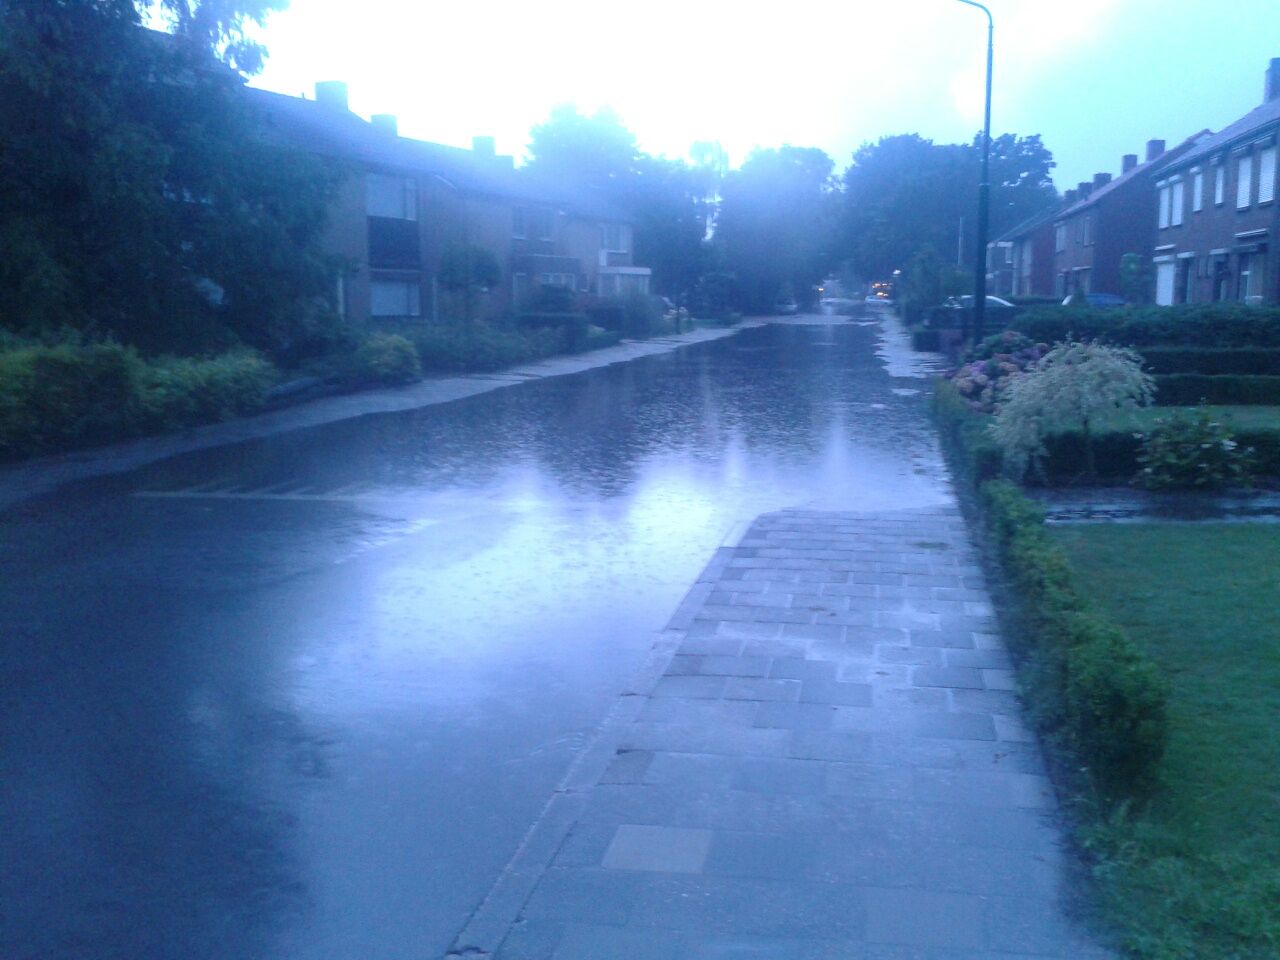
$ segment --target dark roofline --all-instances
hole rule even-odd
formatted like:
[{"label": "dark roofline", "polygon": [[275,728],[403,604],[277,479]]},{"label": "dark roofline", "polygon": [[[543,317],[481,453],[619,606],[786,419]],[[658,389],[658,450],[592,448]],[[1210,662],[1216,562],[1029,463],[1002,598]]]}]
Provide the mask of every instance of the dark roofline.
[{"label": "dark roofline", "polygon": [[1056,219],[1061,209],[1061,201],[1057,201],[1045,210],[1028,218],[996,238],[995,243],[1015,240],[1031,232],[1038,227]]},{"label": "dark roofline", "polygon": [[1153,175],[1165,167],[1176,163],[1204,137],[1211,132],[1206,129],[1195,134],[1154,159],[1140,164],[1098,188],[1093,189],[1089,196],[1061,211],[1056,219],[1066,219],[1097,205],[1100,200],[1142,177]]},{"label": "dark roofline", "polygon": [[1254,138],[1268,127],[1280,124],[1280,97],[1259,106],[1201,142],[1173,163],[1180,166],[1201,161],[1219,152],[1225,152],[1239,141]]},{"label": "dark roofline", "polygon": [[633,218],[593,191],[568,182],[554,181],[511,166],[498,159],[478,155],[470,150],[407,137],[378,129],[356,114],[315,101],[255,88],[247,88],[265,109],[270,123],[293,134],[306,148],[320,154],[354,162],[374,168],[397,170],[437,177],[463,195],[551,205],[582,218],[608,222],[631,223]]}]

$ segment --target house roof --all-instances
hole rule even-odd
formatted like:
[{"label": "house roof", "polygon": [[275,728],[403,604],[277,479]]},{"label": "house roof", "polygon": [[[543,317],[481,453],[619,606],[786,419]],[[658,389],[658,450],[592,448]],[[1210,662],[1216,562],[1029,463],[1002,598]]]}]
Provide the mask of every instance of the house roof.
[{"label": "house roof", "polygon": [[1200,140],[1211,133],[1207,130],[1202,130],[1156,158],[1142,163],[1099,187],[1094,188],[1088,196],[1059,212],[1056,219],[1065,219],[1096,205],[1104,198],[1131,183],[1166,166],[1184,159],[1188,151],[1196,147]]},{"label": "house roof", "polygon": [[1179,158],[1177,162],[1181,165],[1203,159],[1237,140],[1246,138],[1273,124],[1280,123],[1280,98],[1276,98],[1258,107],[1218,132],[1197,143],[1195,147]]},{"label": "house roof", "polygon": [[632,219],[597,191],[514,167],[508,158],[487,157],[468,150],[405,137],[376,127],[350,111],[324,103],[248,87],[248,93],[265,114],[268,124],[319,154],[357,161],[371,166],[413,171],[436,176],[462,193],[554,205],[586,218],[621,222]]},{"label": "house roof", "polygon": [[1047,222],[1055,219],[1059,216],[1061,209],[1060,202],[1055,204],[1025,220],[1005,232],[996,238],[996,242],[1013,241],[1030,233]]}]

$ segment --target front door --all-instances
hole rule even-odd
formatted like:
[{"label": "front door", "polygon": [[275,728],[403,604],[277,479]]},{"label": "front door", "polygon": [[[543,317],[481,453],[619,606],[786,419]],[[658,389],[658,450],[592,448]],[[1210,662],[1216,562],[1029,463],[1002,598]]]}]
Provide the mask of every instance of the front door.
[{"label": "front door", "polygon": [[1171,261],[1157,263],[1156,288],[1156,305],[1172,305],[1174,301],[1174,296],[1176,273],[1176,264]]}]

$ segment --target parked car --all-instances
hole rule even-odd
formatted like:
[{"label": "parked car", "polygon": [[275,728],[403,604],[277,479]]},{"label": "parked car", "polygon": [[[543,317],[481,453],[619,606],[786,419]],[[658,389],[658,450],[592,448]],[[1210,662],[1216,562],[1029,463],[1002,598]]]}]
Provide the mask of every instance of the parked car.
[{"label": "parked car", "polygon": [[776,300],[774,304],[774,310],[776,314],[783,315],[796,315],[799,311],[798,305],[794,299],[787,297],[783,297]]},{"label": "parked car", "polygon": [[[962,296],[949,298],[944,305],[947,306],[954,306],[962,308],[972,308],[974,303],[974,298],[971,294]],[[1016,306],[1009,301],[993,295],[987,295],[985,299],[988,308],[995,307],[1012,309]]]},{"label": "parked car", "polygon": [[1128,301],[1122,296],[1106,293],[1069,294],[1061,303],[1065,306],[1069,305],[1077,298],[1083,296],[1085,302],[1088,306],[1104,308],[1122,307],[1128,305]]}]

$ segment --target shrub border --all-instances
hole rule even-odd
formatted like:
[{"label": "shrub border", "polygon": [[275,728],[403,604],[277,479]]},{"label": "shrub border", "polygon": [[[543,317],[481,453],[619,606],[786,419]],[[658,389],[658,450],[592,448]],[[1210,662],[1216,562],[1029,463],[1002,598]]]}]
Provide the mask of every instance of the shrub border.
[{"label": "shrub border", "polygon": [[962,400],[946,383],[939,383],[934,402],[935,417],[967,511],[986,536],[980,539],[998,571],[1008,600],[999,610],[1015,660],[1028,711],[1037,730],[1049,744],[1058,772],[1067,778],[1066,786],[1102,810],[1150,794],[1167,741],[1168,684],[1156,665],[1132,640],[1088,602],[1065,554],[1049,537],[1041,510],[1016,484],[998,477],[1000,456]]}]

